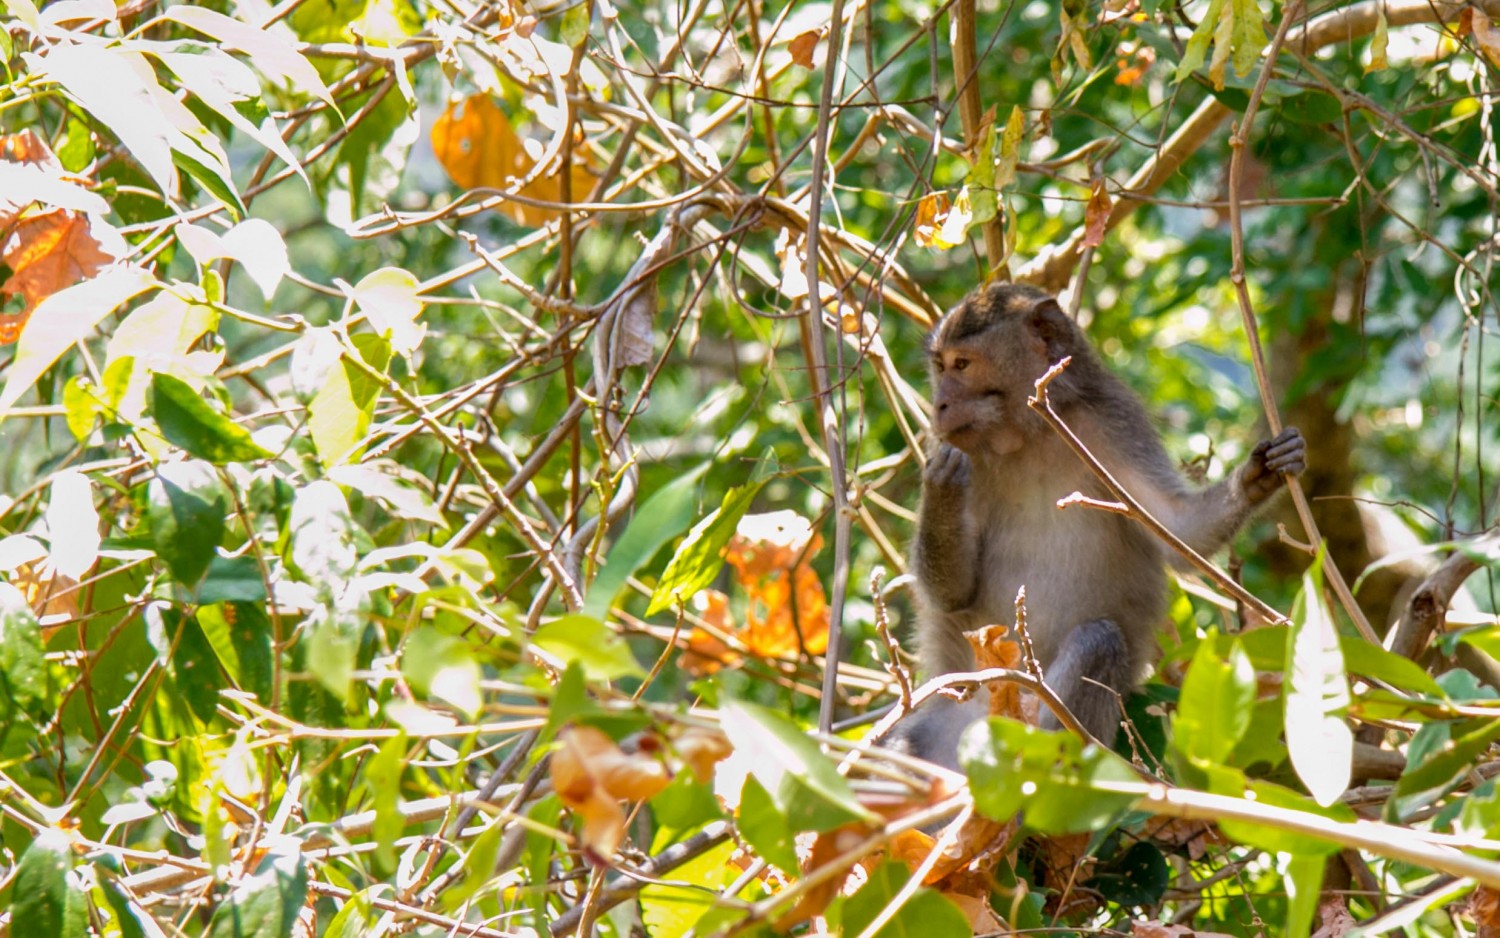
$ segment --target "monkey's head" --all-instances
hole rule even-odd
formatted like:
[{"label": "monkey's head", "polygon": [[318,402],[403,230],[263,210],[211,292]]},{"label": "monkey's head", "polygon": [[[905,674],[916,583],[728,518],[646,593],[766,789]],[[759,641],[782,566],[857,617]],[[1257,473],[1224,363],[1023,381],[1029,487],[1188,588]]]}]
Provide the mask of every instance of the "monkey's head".
[{"label": "monkey's head", "polygon": [[927,339],[934,408],[933,430],[940,439],[974,457],[1003,456],[1021,449],[1032,435],[1047,431],[1044,423],[1025,404],[1033,392],[1035,382],[1055,361],[1089,347],[1082,334],[1053,297],[1031,286],[999,284],[974,292],[940,320]]}]

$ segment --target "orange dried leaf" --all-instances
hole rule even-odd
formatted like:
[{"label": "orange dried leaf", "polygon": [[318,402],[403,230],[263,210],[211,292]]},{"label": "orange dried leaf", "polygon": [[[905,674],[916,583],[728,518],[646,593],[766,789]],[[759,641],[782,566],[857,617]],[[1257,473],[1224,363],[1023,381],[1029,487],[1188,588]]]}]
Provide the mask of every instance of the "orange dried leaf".
[{"label": "orange dried leaf", "polygon": [[1475,42],[1493,65],[1500,68],[1500,31],[1497,31],[1487,13],[1481,7],[1476,6],[1471,8],[1471,16],[1470,25]]},{"label": "orange dried leaf", "polygon": [[938,243],[940,232],[950,210],[950,201],[946,191],[937,191],[926,195],[918,202],[913,232],[916,243],[922,247],[947,249]]},{"label": "orange dried leaf", "polygon": [[[816,835],[809,849],[804,850],[799,837],[799,856],[802,860],[802,872],[804,876],[829,864],[841,855],[856,846],[866,835],[867,829],[860,825],[850,824]],[[792,908],[772,925],[781,932],[822,913],[833,899],[839,895],[849,876],[835,875],[803,893]],[[864,871],[856,864],[849,871],[858,870],[862,881]]]},{"label": "orange dried leaf", "polygon": [[44,139],[33,130],[27,129],[13,134],[0,135],[0,159],[10,162],[36,165],[61,172],[62,166]]},{"label": "orange dried leaf", "polygon": [[[491,188],[508,192],[533,172],[537,162],[506,115],[489,94],[477,94],[449,105],[434,123],[430,135],[434,152],[451,179],[462,188]],[[514,193],[524,197],[555,203],[562,201],[561,175],[559,166],[527,182]],[[520,224],[538,228],[557,217],[555,209],[506,200],[500,209]],[[581,163],[574,161],[570,177],[572,202],[584,201],[592,190],[595,179]]]},{"label": "orange dried leaf", "polygon": [[788,49],[791,55],[793,62],[802,67],[810,70],[815,67],[814,54],[821,37],[821,30],[810,30],[793,38],[788,44]]},{"label": "orange dried leaf", "polygon": [[733,749],[727,737],[720,731],[698,727],[689,727],[675,741],[676,752],[700,781],[708,782],[712,780],[716,763],[732,755]]},{"label": "orange dried leaf", "polygon": [[[688,647],[679,660],[679,666],[697,676],[711,675],[725,665],[732,666],[738,664],[741,656],[717,636],[703,628],[694,625],[688,637]],[[728,608],[728,597],[722,592],[712,589],[700,591],[693,599],[694,606],[700,617],[709,625],[723,633],[735,632],[735,626]]]},{"label": "orange dried leaf", "polygon": [[[1020,669],[1022,661],[1022,650],[1018,641],[1006,639],[1009,629],[1001,625],[989,625],[977,630],[964,633],[974,651],[977,669],[1001,668]],[[1008,682],[993,682],[989,685],[990,701],[989,714],[1025,720],[1025,708],[1021,686]]]},{"label": "orange dried leaf", "polygon": [[1112,207],[1112,202],[1105,185],[1105,180],[1101,177],[1094,181],[1089,202],[1086,208],[1085,219],[1085,233],[1083,243],[1084,247],[1096,247],[1103,243]]},{"label": "orange dried leaf", "polygon": [[809,564],[823,543],[808,521],[790,510],[772,513],[748,515],[742,519],[725,550],[725,559],[736,571],[737,579],[747,594],[746,625],[740,634],[749,650],[759,656],[776,657],[805,651],[813,655],[826,650],[829,612],[823,585]]},{"label": "orange dried leaf", "polygon": [[7,301],[16,296],[22,298],[22,309],[17,313],[0,316],[0,345],[17,340],[27,319],[41,301],[55,293],[91,277],[114,260],[93,235],[88,217],[76,212],[60,209],[25,218],[13,228],[0,251],[0,259],[13,273],[0,288],[0,298]]},{"label": "orange dried leaf", "polygon": [[642,800],[650,798],[665,788],[670,780],[663,765],[648,756],[626,754],[603,731],[587,726],[570,726],[558,735],[558,748],[551,758],[550,773],[554,789],[563,803],[584,820],[583,844],[595,858],[605,860],[613,855],[624,835],[626,816],[619,803],[623,800]]}]

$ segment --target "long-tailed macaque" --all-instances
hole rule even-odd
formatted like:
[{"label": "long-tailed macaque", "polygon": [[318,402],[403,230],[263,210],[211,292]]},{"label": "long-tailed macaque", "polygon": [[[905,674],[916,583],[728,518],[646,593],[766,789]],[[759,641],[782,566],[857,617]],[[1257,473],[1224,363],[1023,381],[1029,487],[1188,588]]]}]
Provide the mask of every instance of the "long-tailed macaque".
[{"label": "long-tailed macaque", "polygon": [[[928,337],[936,442],[926,466],[911,568],[917,580],[919,658],[926,677],[974,669],[974,657],[963,633],[993,623],[1010,624],[1019,587],[1025,586],[1028,630],[1046,682],[1092,735],[1110,745],[1120,725],[1120,699],[1147,674],[1157,649],[1154,634],[1167,605],[1166,565],[1177,556],[1139,523],[1112,512],[1085,507],[1057,508],[1057,501],[1075,492],[1113,501],[1093,472],[1027,404],[1037,378],[1066,355],[1072,362],[1047,388],[1053,408],[1141,506],[1202,554],[1224,545],[1251,512],[1304,467],[1305,443],[1296,428],[1256,445],[1248,460],[1222,482],[1202,489],[1191,488],[1172,464],[1140,399],[1108,371],[1082,332],[1051,296],[1028,286],[999,285],[974,293],[943,318]],[[960,731],[988,710],[981,696],[966,704],[935,698],[897,726],[896,742],[914,754],[953,767]],[[1043,707],[1042,726],[1057,729],[1059,720]]]}]

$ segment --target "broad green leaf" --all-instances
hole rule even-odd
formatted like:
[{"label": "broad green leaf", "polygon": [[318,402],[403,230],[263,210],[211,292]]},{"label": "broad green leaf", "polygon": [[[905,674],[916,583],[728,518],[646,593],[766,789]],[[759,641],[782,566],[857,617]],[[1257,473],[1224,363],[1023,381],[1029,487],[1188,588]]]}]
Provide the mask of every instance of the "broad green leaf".
[{"label": "broad green leaf", "polygon": [[454,706],[471,721],[481,709],[483,702],[479,684],[481,673],[472,651],[462,639],[443,633],[432,627],[422,627],[413,634],[404,645],[401,657],[401,670],[418,692],[441,699]]},{"label": "broad green leaf", "polygon": [[1285,878],[1290,900],[1283,934],[1290,938],[1307,938],[1317,912],[1326,861],[1322,855],[1294,855],[1289,861]]},{"label": "broad green leaf", "polygon": [[[308,405],[308,428],[320,462],[326,469],[355,457],[369,427],[381,385],[351,363],[340,361],[327,371],[325,379]],[[391,345],[377,335],[361,334],[350,339],[365,363],[382,372],[390,361]]]},{"label": "broad green leaf", "polygon": [[[969,938],[973,933],[964,914],[950,901],[932,890],[921,888],[875,933],[876,938]],[[910,878],[910,873],[902,862],[888,859],[870,873],[864,886],[844,903],[842,915],[842,935],[860,936],[892,902]]]},{"label": "broad green leaf", "polygon": [[155,922],[144,908],[124,891],[113,877],[102,877],[101,888],[114,919],[120,938],[166,938],[166,934]]},{"label": "broad green leaf", "polygon": [[71,839],[64,831],[48,828],[38,833],[25,850],[16,866],[11,891],[12,898],[10,927],[12,935],[54,938],[84,938],[88,935],[87,916],[87,895],[80,882],[70,876],[74,863]]},{"label": "broad green leaf", "polygon": [[407,356],[419,346],[425,333],[425,327],[415,323],[424,306],[419,294],[420,282],[409,272],[399,268],[385,267],[366,275],[351,289],[350,294],[357,308],[363,313],[376,333],[388,341],[393,351]]},{"label": "broad green leaf", "polygon": [[8,583],[0,582],[0,726],[11,725],[25,714],[34,712],[44,699],[46,689],[44,647],[38,622],[28,602],[17,588]]},{"label": "broad green leaf", "polygon": [[752,774],[747,777],[741,790],[739,807],[736,816],[736,829],[759,857],[777,866],[784,872],[795,875],[799,869],[794,836],[799,832],[794,830],[785,814],[778,809],[765,789]]},{"label": "broad green leaf", "polygon": [[462,862],[463,879],[442,895],[443,906],[450,911],[456,910],[496,879],[496,865],[503,835],[509,825],[497,819],[474,840]]},{"label": "broad green leaf", "polygon": [[[1203,65],[1210,43],[1214,39],[1215,31],[1224,16],[1229,0],[1212,0],[1204,13],[1188,42],[1178,66],[1175,77],[1180,82]],[[1224,83],[1220,81],[1215,83],[1216,87],[1222,89]]]},{"label": "broad green leaf", "polygon": [[194,356],[204,354],[188,352],[204,335],[217,329],[220,318],[218,311],[206,305],[189,301],[171,292],[161,291],[129,313],[119,324],[106,345],[106,366],[127,357],[141,359],[151,370],[169,371],[173,365],[182,365],[190,373],[207,377],[222,359],[220,353],[203,360],[205,367],[193,367]]},{"label": "broad green leaf", "polygon": [[859,803],[847,780],[838,773],[834,763],[807,734],[781,716],[756,705],[735,699],[725,699],[720,712],[723,728],[735,751],[720,767],[719,772],[744,773],[754,776],[795,830],[825,831],[852,821],[875,821],[876,817]]},{"label": "broad green leaf", "polygon": [[1150,906],[1159,903],[1165,890],[1171,883],[1172,871],[1161,851],[1154,843],[1137,841],[1113,857],[1096,865],[1094,875],[1084,883],[1085,887],[1097,891],[1110,901],[1122,906]]},{"label": "broad green leaf", "polygon": [[648,616],[679,603],[685,602],[702,589],[710,585],[723,564],[722,553],[763,483],[752,482],[744,486],[732,488],[726,493],[720,507],[694,526],[677,550],[654,590],[647,612]]},{"label": "broad green leaf", "polygon": [[[273,685],[274,665],[274,649],[271,622],[260,604],[255,602],[222,602],[198,607],[195,614],[198,624],[221,666],[238,687],[254,694],[262,701],[269,701]],[[203,599],[201,589],[199,599]]]},{"label": "broad green leaf", "polygon": [[307,667],[324,687],[341,700],[348,702],[352,690],[353,672],[357,663],[363,625],[355,612],[319,605],[308,617]]},{"label": "broad green leaf", "polygon": [[381,913],[370,901],[391,890],[388,885],[379,884],[354,893],[329,923],[322,938],[368,938],[378,933],[376,929]]},{"label": "broad green leaf", "polygon": [[207,934],[209,938],[284,938],[295,933],[295,926],[307,894],[308,876],[299,848],[292,841],[280,850],[267,854],[254,874],[239,881],[215,910]]},{"label": "broad green leaf", "polygon": [[148,517],[152,542],[157,554],[165,561],[176,580],[186,586],[192,587],[203,577],[222,539],[229,505],[229,497],[214,469],[207,462],[193,461],[160,464],[148,488]]},{"label": "broad green leaf", "polygon": [[148,409],[166,439],[195,457],[219,465],[235,462],[246,462],[269,458],[273,455],[255,443],[248,431],[209,405],[200,394],[186,383],[170,375],[158,372],[152,375]]},{"label": "broad green leaf", "polygon": [[[274,154],[306,181],[307,176],[300,162],[282,137],[282,131],[273,117],[265,111],[259,78],[251,68],[218,48],[210,47],[193,54],[154,49],[155,56],[173,72],[181,86],[220,117]],[[263,253],[258,243],[245,268],[268,301],[275,287],[267,291],[265,273],[269,267],[255,268],[252,264],[264,264],[274,255]],[[217,276],[217,272],[207,271],[204,280]],[[281,253],[284,260],[286,251],[283,245]],[[239,251],[238,246],[229,250]]]},{"label": "broad green leaf", "polygon": [[76,580],[81,580],[97,561],[101,540],[99,530],[100,518],[94,504],[93,485],[88,477],[76,469],[69,469],[55,474],[50,485],[46,514],[47,528],[51,541],[49,563],[56,572]]},{"label": "broad green leaf", "polygon": [[1293,611],[1293,623],[1288,636],[1285,672],[1287,678],[1285,732],[1290,759],[1300,779],[1319,804],[1331,805],[1348,786],[1352,767],[1353,735],[1341,715],[1351,701],[1337,629],[1321,593],[1321,569],[1317,560],[1303,577],[1303,586]]},{"label": "broad green leaf", "polygon": [[405,820],[399,810],[402,773],[406,762],[407,739],[404,731],[383,743],[364,768],[364,782],[375,816],[372,832],[376,845],[376,859],[383,870],[394,870],[396,866],[395,842],[404,830]]},{"label": "broad green leaf", "polygon": [[355,490],[367,498],[377,499],[391,514],[404,519],[423,522],[441,527],[446,525],[444,517],[424,491],[403,482],[390,468],[382,469],[378,464],[338,465],[328,471],[326,478]]},{"label": "broad green leaf", "polygon": [[246,54],[257,69],[277,83],[284,82],[299,92],[316,96],[331,106],[336,106],[329,90],[310,62],[298,51],[294,37],[290,33],[262,29],[199,5],[182,5],[169,8],[164,15],[217,40],[225,47]]},{"label": "broad green leaf", "polygon": [[87,336],[96,325],[127,300],[157,285],[155,279],[146,272],[135,268],[115,267],[106,270],[98,276],[55,293],[40,302],[28,320],[6,371],[6,382],[0,393],[0,422],[9,410],[36,381],[70,347]]},{"label": "broad green leaf", "polygon": [[227,557],[216,555],[210,563],[197,592],[196,600],[202,604],[235,601],[250,603],[264,602],[267,597],[266,576],[255,556],[244,554],[233,557]]},{"label": "broad green leaf", "polygon": [[958,760],[968,776],[976,807],[988,817],[1005,821],[1021,810],[1026,826],[1044,833],[1071,833],[1098,829],[1130,806],[1135,796],[1099,790],[1099,783],[1136,783],[1140,780],[1125,762],[1112,752],[1092,745],[1086,746],[1068,731],[1048,732],[1017,721],[993,717],[970,726],[959,740]]},{"label": "broad green leaf", "polygon": [[222,683],[213,648],[205,636],[194,617],[183,614],[180,609],[170,608],[162,611],[167,619],[169,638],[175,636],[175,645],[171,660],[173,676],[189,707],[198,718],[206,723],[211,721],[215,715]]},{"label": "broad green leaf", "polygon": [[318,586],[322,594],[330,597],[338,595],[356,571],[358,560],[354,539],[354,524],[342,491],[332,482],[321,480],[307,485],[297,492],[287,524],[291,545],[291,560],[303,579]]},{"label": "broad green leaf", "polygon": [[1358,636],[1341,635],[1339,641],[1346,669],[1350,673],[1385,682],[1399,689],[1439,698],[1445,696],[1440,686],[1422,667],[1406,657],[1393,653]]},{"label": "broad green leaf", "polygon": [[569,8],[564,12],[559,29],[559,38],[569,47],[576,48],[582,45],[587,39],[589,35],[591,4],[578,4]]},{"label": "broad green leaf", "polygon": [[1480,757],[1500,735],[1500,719],[1467,721],[1456,728],[1457,735],[1450,737],[1450,726],[1442,723],[1431,723],[1424,725],[1418,735],[1424,744],[1419,747],[1415,738],[1408,754],[1408,766],[1396,783],[1394,797],[1387,802],[1386,813],[1392,821],[1403,822],[1410,813],[1425,807],[1450,790],[1467,776]]},{"label": "broad green leaf", "polygon": [[605,562],[589,588],[582,614],[600,620],[606,619],[613,600],[625,587],[627,579],[654,557],[661,547],[683,530],[690,523],[700,479],[712,463],[705,462],[670,482],[644,502],[619,538],[609,550]]},{"label": "broad green leaf", "polygon": [[[737,878],[738,869],[729,861],[735,850],[733,842],[726,842],[674,869],[672,877],[647,885],[640,893],[641,919],[650,936],[686,935],[704,916],[712,913],[717,893]],[[653,853],[665,848],[669,843],[653,844]],[[716,929],[698,930],[697,934],[712,934]],[[735,910],[735,919],[744,914]]]},{"label": "broad green leaf", "polygon": [[[174,229],[175,235],[200,266],[206,268],[214,259],[225,258],[239,262],[268,303],[282,279],[291,271],[287,249],[279,231],[265,219],[246,219],[220,236],[205,228],[182,223]],[[201,60],[203,56],[184,56],[180,58]],[[290,165],[299,166],[294,160]]]},{"label": "broad green leaf", "polygon": [[542,625],[532,637],[532,644],[565,663],[579,662],[589,679],[601,681],[624,677],[644,677],[645,673],[622,638],[601,621],[583,614],[571,614]]},{"label": "broad green leaf", "polygon": [[[1340,803],[1324,808],[1306,796],[1270,782],[1260,780],[1248,781],[1241,770],[1225,767],[1209,767],[1209,791],[1275,807],[1302,812],[1345,823],[1352,823],[1357,819],[1352,809]],[[1232,839],[1274,853],[1326,856],[1341,849],[1337,843],[1298,833],[1287,831],[1276,826],[1238,819],[1221,818],[1217,821],[1224,833]]]},{"label": "broad green leaf", "polygon": [[1219,656],[1214,639],[1212,635],[1200,642],[1182,685],[1182,693],[1173,719],[1174,746],[1187,759],[1219,764],[1226,760],[1248,728],[1256,691],[1255,673],[1248,657],[1236,641],[1231,640],[1227,656],[1223,658]]},{"label": "broad green leaf", "polygon": [[87,440],[94,428],[97,419],[103,411],[103,406],[91,381],[84,375],[75,375],[66,382],[63,391],[63,403],[65,410],[65,420],[70,432],[80,442]]}]

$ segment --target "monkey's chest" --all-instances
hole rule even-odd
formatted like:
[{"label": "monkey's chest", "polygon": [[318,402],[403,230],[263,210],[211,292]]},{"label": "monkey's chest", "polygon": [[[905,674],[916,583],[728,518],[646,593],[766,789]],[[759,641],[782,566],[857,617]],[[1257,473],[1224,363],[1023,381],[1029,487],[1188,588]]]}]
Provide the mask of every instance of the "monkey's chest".
[{"label": "monkey's chest", "polygon": [[981,624],[1014,622],[1018,593],[1024,588],[1028,630],[1042,664],[1048,664],[1065,633],[1077,625],[1097,619],[1109,619],[1129,632],[1153,629],[1165,602],[1165,574],[1161,554],[1145,533],[1118,516],[1083,507],[1056,509],[1056,498],[1069,493],[1053,497],[1037,498],[997,505],[986,535],[981,538],[975,613]]}]

